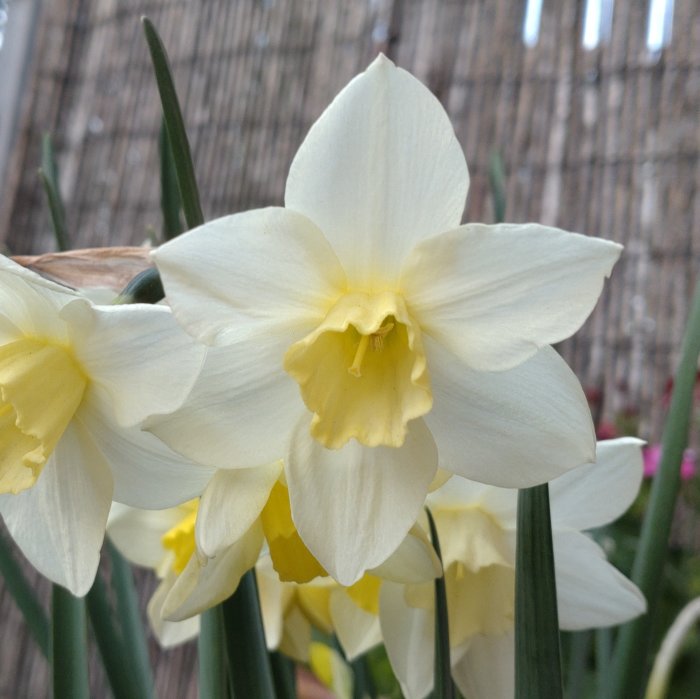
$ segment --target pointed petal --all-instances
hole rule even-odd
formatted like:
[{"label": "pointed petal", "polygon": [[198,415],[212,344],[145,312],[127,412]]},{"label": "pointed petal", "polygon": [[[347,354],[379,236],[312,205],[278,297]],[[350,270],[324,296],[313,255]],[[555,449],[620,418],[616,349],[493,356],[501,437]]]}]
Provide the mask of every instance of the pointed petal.
[{"label": "pointed petal", "polygon": [[411,607],[406,604],[404,594],[404,586],[395,583],[384,582],[380,592],[380,625],[387,653],[393,670],[407,699],[423,699],[433,688],[434,676],[434,631],[435,619],[433,610],[420,609]]},{"label": "pointed petal", "polygon": [[236,589],[242,576],[255,565],[263,542],[262,526],[257,522],[243,537],[217,557],[207,560],[203,566],[194,554],[171,589],[163,604],[162,611],[163,618],[173,621],[180,621],[198,614],[228,598]]},{"label": "pointed petal", "polygon": [[330,613],[333,623],[333,627],[348,661],[352,661],[357,657],[380,643],[382,639],[378,617],[362,609],[353,602],[343,589],[338,588],[331,593],[329,603]]},{"label": "pointed petal", "polygon": [[639,492],[643,475],[642,440],[626,437],[619,439],[602,441],[597,443],[597,459],[595,463],[583,465],[555,479],[549,484],[552,524],[554,528],[590,529],[610,523],[623,514],[634,501]]},{"label": "pointed petal", "polygon": [[457,662],[453,662],[452,675],[461,693],[470,699],[512,699],[515,695],[515,643],[513,632],[498,636],[473,636],[467,650]]},{"label": "pointed petal", "polygon": [[145,422],[145,427],[178,452],[191,459],[222,469],[248,467],[269,463],[283,457],[296,419],[305,409],[296,383],[282,368],[282,358],[296,336],[285,331],[260,337],[254,343],[242,342],[229,346],[210,350],[199,378],[183,406],[170,415],[154,416]]},{"label": "pointed petal", "polygon": [[441,466],[467,478],[503,487],[527,487],[542,483],[595,458],[595,436],[587,401],[576,376],[552,348],[544,348],[524,364],[505,372],[481,372],[470,370],[457,358],[433,340],[425,338],[434,399],[433,410],[425,418],[438,446]]},{"label": "pointed petal", "polygon": [[538,349],[567,338],[579,328],[591,312],[602,290],[604,278],[608,276],[622,249],[619,244],[533,224],[504,224],[493,226],[469,224],[424,242],[414,249],[403,270],[401,285],[413,312],[423,330],[446,347],[472,369],[492,371],[512,368],[534,355]]},{"label": "pointed petal", "polygon": [[209,345],[226,345],[236,340],[260,336],[281,326],[305,326],[300,338],[318,324],[330,305],[345,288],[345,276],[336,257],[320,230],[310,221],[298,213],[280,208],[266,208],[233,215],[211,221],[165,244],[152,253],[163,280],[167,299],[176,316],[189,333]]},{"label": "pointed petal", "polygon": [[180,406],[191,389],[204,361],[206,350],[180,329],[168,307],[143,305],[94,307],[82,300],[77,300],[64,308],[60,314],[70,326],[72,345],[77,358],[84,368],[92,383],[91,389],[98,394],[106,394],[108,404],[121,424],[125,426],[135,425],[150,414],[171,412]]},{"label": "pointed petal", "polygon": [[310,436],[308,415],[296,425],[286,469],[293,520],[305,544],[327,571],[341,584],[350,585],[360,578],[365,570],[379,565],[397,548],[417,518],[437,467],[437,455],[432,437],[422,420],[411,421],[404,445],[400,448],[382,447],[364,447],[354,440],[337,450],[325,449]]},{"label": "pointed petal", "polygon": [[91,587],[97,568],[111,502],[112,480],[109,467],[89,436],[80,426],[73,422],[68,426],[34,486],[18,495],[3,496],[0,502],[0,510],[11,535],[24,554],[38,571],[54,582],[64,586],[77,596],[84,596]]},{"label": "pointed petal", "polygon": [[553,530],[554,557],[560,628],[568,630],[609,627],[633,619],[646,611],[645,599],[637,587],[606,560],[603,550],[586,535],[575,531]]},{"label": "pointed petal", "polygon": [[86,401],[76,417],[90,433],[103,456],[111,465],[114,476],[114,499],[128,505],[149,509],[170,507],[200,495],[213,475],[215,470],[187,460],[175,453],[152,434],[142,431],[137,427],[121,428],[98,409],[92,401]]},{"label": "pointed petal", "polygon": [[261,610],[267,646],[271,650],[277,650],[282,641],[285,622],[285,613],[294,594],[295,584],[281,582],[278,575],[274,569],[269,555],[262,555],[256,565],[256,579],[257,579]]},{"label": "pointed petal", "polygon": [[268,499],[272,488],[282,472],[282,462],[278,461],[268,465],[248,469],[220,470],[216,472],[204,492],[200,502],[195,528],[197,545],[201,552],[208,557],[217,556],[242,537],[260,515]]},{"label": "pointed petal", "polygon": [[371,572],[378,577],[400,583],[420,583],[434,579],[442,574],[442,567],[433,547],[424,530],[418,525],[414,525],[396,550],[391,554],[387,560],[375,568]]},{"label": "pointed petal", "polygon": [[320,227],[337,253],[352,285],[366,285],[372,276],[379,277],[378,283],[391,284],[397,280],[400,264],[407,253],[419,240],[457,226],[463,213],[468,185],[466,162],[447,115],[437,99],[415,78],[381,55],[367,69],[348,84],[312,127],[291,165],[285,195],[285,205],[306,215]]},{"label": "pointed petal", "polygon": [[171,572],[159,585],[150,599],[147,606],[147,613],[150,625],[161,647],[167,649],[191,640],[199,635],[200,619],[199,615],[180,621],[175,622],[164,619],[162,613],[163,604],[170,590],[176,579],[175,573]]},{"label": "pointed petal", "polygon": [[174,508],[158,510],[148,510],[128,506],[117,502],[113,502],[110,511],[107,526],[107,531],[110,539],[122,555],[134,564],[155,570],[159,568],[165,554],[162,542],[163,535],[182,520],[182,513]]}]

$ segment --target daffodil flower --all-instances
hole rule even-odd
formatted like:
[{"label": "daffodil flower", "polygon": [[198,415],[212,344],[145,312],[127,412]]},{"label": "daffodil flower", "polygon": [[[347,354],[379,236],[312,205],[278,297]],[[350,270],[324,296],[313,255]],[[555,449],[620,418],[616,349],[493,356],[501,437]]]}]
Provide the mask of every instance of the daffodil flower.
[{"label": "daffodil flower", "polygon": [[[97,307],[70,290],[46,280],[0,256],[0,512],[12,537],[32,564],[47,577],[78,595],[86,594],[94,578],[112,497],[137,505],[159,507],[175,504],[185,493],[200,493],[212,472],[189,463],[136,425],[150,414],[172,411],[183,402],[201,367],[205,353],[183,333],[166,307]],[[146,462],[154,464],[154,470],[145,470]]]},{"label": "daffodil flower", "polygon": [[[464,695],[476,699],[508,699],[514,695],[514,621],[515,537],[517,510],[517,491],[486,486],[455,477],[428,497],[428,505],[435,519],[441,546],[446,585],[453,678]],[[598,442],[598,462],[570,471],[549,483],[559,620],[562,630],[609,627],[632,619],[645,611],[645,601],[638,588],[607,562],[604,550],[582,531],[606,525],[620,516],[636,498],[642,479],[641,441],[629,438]],[[422,699],[432,690],[434,662],[434,592],[432,586],[382,583],[379,611],[382,635],[391,664],[408,699]]]},{"label": "daffodil flower", "polygon": [[594,458],[594,433],[584,395],[574,375],[549,345],[573,334],[589,314],[621,249],[617,244],[538,225],[460,225],[468,184],[467,164],[445,111],[424,85],[382,56],[350,83],[312,127],[291,165],[283,207],[255,210],[215,220],[162,246],[154,254],[172,310],[185,329],[204,343],[224,349],[211,363],[200,396],[170,419],[150,423],[150,429],[183,455],[225,470],[284,460],[294,522],[304,542],[324,568],[341,583],[351,584],[395,549],[416,519],[439,464],[462,476],[501,486],[520,487],[543,482]]}]

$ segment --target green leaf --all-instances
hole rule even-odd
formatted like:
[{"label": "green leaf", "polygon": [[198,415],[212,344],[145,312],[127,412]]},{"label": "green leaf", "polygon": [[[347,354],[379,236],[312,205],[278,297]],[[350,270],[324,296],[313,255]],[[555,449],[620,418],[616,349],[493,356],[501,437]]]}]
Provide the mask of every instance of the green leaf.
[{"label": "green leaf", "polygon": [[568,667],[567,688],[566,694],[568,699],[582,699],[585,695],[585,690],[587,678],[587,672],[588,660],[593,638],[593,632],[588,630],[569,633],[570,641],[570,650]]},{"label": "green leaf", "polygon": [[143,17],[142,22],[146,39],[151,57],[162,105],[164,121],[171,146],[175,172],[177,177],[184,215],[188,228],[193,228],[200,225],[204,222],[189,144],[167,54],[163,43],[154,26],[147,17]]},{"label": "green leaf", "polygon": [[42,164],[38,172],[43,185],[49,206],[55,238],[59,252],[70,248],[65,220],[65,213],[60,194],[57,169],[50,134],[44,134],[42,138]]},{"label": "green leaf", "polygon": [[222,603],[228,659],[228,665],[236,699],[252,698],[269,699],[276,698],[270,663],[266,645],[260,609],[255,573],[252,569],[244,575],[235,593]]},{"label": "green leaf", "polygon": [[75,597],[61,586],[54,584],[52,596],[52,620],[51,657],[54,699],[89,699],[89,691],[87,657],[86,617],[84,600]]},{"label": "green leaf", "polygon": [[145,270],[136,275],[119,294],[112,303],[116,305],[136,303],[146,303],[153,304],[157,303],[164,298],[164,290],[161,278],[157,269],[153,267]]},{"label": "green leaf", "polygon": [[124,645],[121,631],[115,623],[113,610],[109,602],[106,588],[102,579],[98,572],[92,587],[85,598],[88,615],[110,685],[115,699],[131,699],[139,696],[132,682],[132,676],[130,672],[125,672],[125,668],[129,666],[129,657]]},{"label": "green leaf", "polygon": [[506,197],[505,184],[505,177],[502,159],[500,155],[497,151],[493,151],[490,157],[488,174],[493,203],[494,222],[500,223],[505,220]]},{"label": "green leaf", "polygon": [[515,671],[516,699],[560,699],[563,695],[561,670],[559,629],[548,486],[545,484],[520,490],[518,496],[516,564],[515,641]]},{"label": "green leaf", "polygon": [[181,200],[174,160],[170,141],[164,119],[162,120],[159,136],[160,171],[161,193],[161,207],[163,218],[163,236],[165,240],[169,240],[181,234],[183,230],[180,218]]},{"label": "green leaf", "polygon": [[227,699],[228,693],[224,626],[221,606],[219,605],[211,609],[207,610],[200,615],[200,631],[198,639],[199,679],[199,696],[203,699]]},{"label": "green leaf", "polygon": [[[448,614],[444,574],[434,580],[435,592],[435,656],[434,687],[432,695],[433,699],[454,699],[455,695],[451,672]],[[441,563],[442,561],[438,533],[430,510],[426,508],[432,544]]]},{"label": "green leaf", "polygon": [[138,697],[154,697],[153,679],[149,661],[148,649],[137,598],[132,571],[129,565],[110,540],[106,537],[105,544],[110,560],[112,573],[112,585],[115,593],[117,613],[123,636],[124,646],[129,658],[128,666]]},{"label": "green leaf", "polygon": [[657,474],[654,478],[631,577],[646,597],[648,612],[623,626],[619,634],[604,696],[613,699],[634,699],[641,695],[644,681],[648,672],[648,655],[653,619],[658,604],[673,514],[680,483],[680,467],[684,451],[687,446],[698,360],[700,353],[700,281],[696,288],[681,351],[681,360],[676,374],[669,412],[662,440],[662,456]]},{"label": "green leaf", "polygon": [[48,658],[50,650],[50,627],[48,617],[21,569],[5,536],[0,534],[0,573],[3,577],[6,589],[10,592],[22,614],[29,630],[44,656]]},{"label": "green leaf", "polygon": [[273,678],[276,694],[279,699],[296,699],[296,689],[295,666],[294,661],[277,651],[269,653]]}]

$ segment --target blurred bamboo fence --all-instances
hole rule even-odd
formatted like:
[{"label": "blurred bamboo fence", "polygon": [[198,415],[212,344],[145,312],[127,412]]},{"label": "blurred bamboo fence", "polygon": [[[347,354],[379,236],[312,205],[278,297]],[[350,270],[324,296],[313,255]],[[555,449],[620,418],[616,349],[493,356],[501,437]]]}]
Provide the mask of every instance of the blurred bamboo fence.
[{"label": "blurred bamboo fence", "polygon": [[[138,17],[147,13],[160,30],[170,54],[191,142],[206,217],[282,202],[287,168],[308,127],[343,85],[381,50],[425,82],[446,106],[465,151],[473,180],[464,220],[492,220],[487,168],[492,150],[501,153],[507,178],[507,220],[519,222],[533,220],[619,241],[627,248],[594,314],[579,334],[562,346],[561,351],[596,398],[599,417],[610,421],[623,412],[638,413],[641,436],[658,440],[664,413],[661,397],[674,365],[700,258],[700,15],[696,0],[675,0],[671,43],[658,51],[648,48],[648,1],[615,1],[609,36],[593,49],[581,45],[588,0],[543,0],[536,44],[523,42],[527,0],[237,0],[56,0],[44,3],[22,106],[22,117],[0,201],[0,238],[15,255],[55,249],[37,173],[41,132],[53,133],[71,238],[74,247],[139,244],[150,227],[160,228],[157,141],[160,107]],[[0,602],[5,643],[0,658],[0,697],[44,696],[48,668],[26,636],[6,594]],[[151,644],[161,697],[194,696],[196,662],[191,647],[164,654]],[[104,696],[103,676],[93,672],[93,695]]]}]

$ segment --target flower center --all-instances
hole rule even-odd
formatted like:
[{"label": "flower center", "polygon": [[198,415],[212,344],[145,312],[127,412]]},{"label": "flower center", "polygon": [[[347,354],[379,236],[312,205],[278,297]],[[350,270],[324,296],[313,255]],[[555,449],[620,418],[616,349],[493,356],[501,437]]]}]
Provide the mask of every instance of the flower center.
[{"label": "flower center", "polygon": [[299,384],[303,401],[314,414],[311,425],[311,435],[327,448],[339,448],[353,437],[366,446],[402,446],[406,435],[408,422],[427,413],[432,408],[432,398],[426,360],[419,327],[411,317],[401,296],[391,291],[377,294],[349,293],[339,298],[318,327],[303,339],[290,347],[285,356],[284,368]]},{"label": "flower center", "polygon": [[161,541],[163,548],[172,553],[171,565],[174,572],[179,575],[184,569],[195,551],[195,526],[198,507],[198,498],[178,506],[183,513],[182,519],[162,536]]},{"label": "flower center", "polygon": [[69,348],[42,339],[26,337],[0,346],[0,493],[18,493],[34,485],[46,462],[81,403],[89,379],[73,356]]},{"label": "flower center", "polygon": [[268,544],[273,566],[282,581],[287,582],[305,583],[319,576],[326,576],[327,572],[310,552],[300,537],[292,520],[288,489],[282,482],[278,481],[273,487],[267,502],[261,513],[261,517],[263,528]]}]

